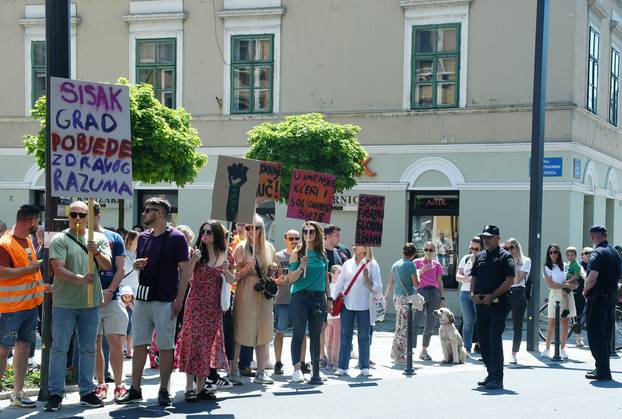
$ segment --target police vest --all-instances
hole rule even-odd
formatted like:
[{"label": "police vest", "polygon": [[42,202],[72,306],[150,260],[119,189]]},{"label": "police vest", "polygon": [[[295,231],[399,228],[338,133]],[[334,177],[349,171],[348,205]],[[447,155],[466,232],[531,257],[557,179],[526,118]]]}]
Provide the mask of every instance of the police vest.
[{"label": "police vest", "polygon": [[[37,272],[10,279],[0,278],[0,313],[9,313],[27,310],[37,307],[43,301],[44,285],[41,274],[38,270]],[[23,267],[28,265],[32,262],[26,251],[18,241],[13,236],[13,234],[6,234],[0,238],[0,245],[11,257],[14,267]],[[32,256],[36,259],[36,253],[30,240],[26,239]]]}]

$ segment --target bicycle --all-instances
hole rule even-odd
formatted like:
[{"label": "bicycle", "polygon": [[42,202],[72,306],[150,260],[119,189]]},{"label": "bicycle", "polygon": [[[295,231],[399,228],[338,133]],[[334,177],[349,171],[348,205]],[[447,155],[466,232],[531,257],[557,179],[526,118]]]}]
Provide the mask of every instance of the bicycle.
[{"label": "bicycle", "polygon": [[[616,305],[614,317],[615,331],[615,338],[616,350],[622,350],[622,303],[618,302]],[[539,310],[539,335],[542,340],[546,340],[546,335],[548,324],[548,298],[545,298],[544,303]],[[575,333],[579,333],[586,328],[586,321],[584,313],[579,318],[579,322],[577,322],[577,318],[571,318],[569,324],[568,338]]]}]

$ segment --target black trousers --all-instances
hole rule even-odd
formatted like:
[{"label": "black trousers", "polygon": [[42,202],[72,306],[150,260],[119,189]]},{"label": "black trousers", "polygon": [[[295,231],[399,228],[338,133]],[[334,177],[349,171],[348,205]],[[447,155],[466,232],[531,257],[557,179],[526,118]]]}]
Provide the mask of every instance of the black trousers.
[{"label": "black trousers", "polygon": [[501,301],[500,303],[492,304],[488,306],[481,304],[476,305],[477,321],[476,327],[479,340],[480,351],[488,373],[488,378],[503,383],[503,358],[502,335],[505,328],[506,312],[506,301]]},{"label": "black trousers", "polygon": [[513,339],[512,352],[518,352],[522,341],[523,323],[525,313],[527,305],[527,301],[525,289],[524,287],[512,287],[510,290],[510,300],[506,310],[512,313],[513,329]]},{"label": "black trousers", "polygon": [[611,344],[612,331],[614,318],[613,313],[617,296],[613,293],[610,295],[588,295],[586,307],[586,320],[587,332],[590,350],[595,360],[596,371],[599,376],[607,377],[611,376],[610,366]]}]

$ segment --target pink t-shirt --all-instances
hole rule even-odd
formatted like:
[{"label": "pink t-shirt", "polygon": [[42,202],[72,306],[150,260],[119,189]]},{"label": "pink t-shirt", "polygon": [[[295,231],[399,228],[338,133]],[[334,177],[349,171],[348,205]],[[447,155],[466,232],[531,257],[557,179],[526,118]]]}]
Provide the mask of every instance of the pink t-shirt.
[{"label": "pink t-shirt", "polygon": [[[419,289],[427,286],[431,286],[439,288],[439,284],[436,277],[443,275],[443,269],[441,264],[436,260],[432,260],[429,262],[432,266],[432,269],[430,269],[424,273],[419,277]],[[419,271],[425,264],[425,258],[416,258],[414,262]]]}]

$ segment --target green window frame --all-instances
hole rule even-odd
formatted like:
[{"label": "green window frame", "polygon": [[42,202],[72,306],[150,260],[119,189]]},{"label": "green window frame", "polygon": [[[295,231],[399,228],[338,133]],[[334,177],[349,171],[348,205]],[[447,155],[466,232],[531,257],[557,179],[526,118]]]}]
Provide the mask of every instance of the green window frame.
[{"label": "green window frame", "polygon": [[231,37],[230,114],[273,113],[274,79],[274,34],[261,34],[259,35],[237,35]]},{"label": "green window frame", "polygon": [[31,84],[32,108],[38,99],[46,94],[46,45],[45,41],[31,41]]},{"label": "green window frame", "polygon": [[412,27],[411,78],[411,109],[440,108],[454,108],[459,106],[460,66],[460,42],[461,24],[456,22],[451,24],[431,25],[418,25]]},{"label": "green window frame", "polygon": [[152,39],[136,39],[136,82],[151,84],[153,87],[154,95],[161,103],[170,108],[176,108],[176,84],[177,80],[176,59],[176,38],[156,38]]},{"label": "green window frame", "polygon": [[589,50],[588,55],[588,66],[587,89],[587,101],[586,106],[587,110],[595,114],[598,112],[598,83],[599,61],[600,36],[594,27],[589,27],[589,39],[588,46]]},{"label": "green window frame", "polygon": [[609,122],[615,126],[618,126],[619,96],[619,88],[620,66],[620,52],[616,48],[612,47],[611,52],[611,65],[610,86],[609,109]]}]

